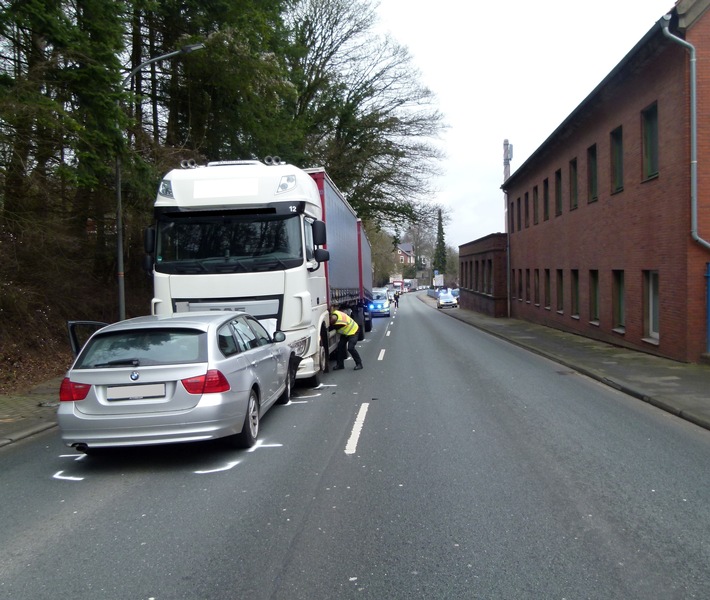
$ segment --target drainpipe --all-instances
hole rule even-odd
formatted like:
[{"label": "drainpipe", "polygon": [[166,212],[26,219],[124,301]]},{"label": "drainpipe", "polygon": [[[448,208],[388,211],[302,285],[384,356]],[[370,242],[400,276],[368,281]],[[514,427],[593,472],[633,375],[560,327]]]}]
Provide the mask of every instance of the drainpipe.
[{"label": "drainpipe", "polygon": [[[690,105],[691,177],[691,235],[694,240],[706,249],[710,250],[710,243],[699,236],[698,231],[698,212],[697,137],[697,87],[696,50],[694,46],[685,40],[671,33],[669,29],[671,14],[666,14],[661,18],[660,23],[664,35],[671,40],[686,48],[690,54]],[[706,353],[710,354],[710,289],[708,275],[710,275],[710,264],[709,262],[706,276]]]},{"label": "drainpipe", "polygon": [[[510,270],[511,266],[510,253],[510,219],[507,193],[504,192],[504,215],[507,235],[506,236],[506,273],[507,317],[511,318],[511,291]],[[510,161],[512,158],[512,146],[506,138],[504,141],[504,185],[510,175]]]},{"label": "drainpipe", "polygon": [[698,213],[697,150],[697,87],[696,64],[696,49],[692,44],[673,34],[669,30],[671,14],[666,14],[661,18],[660,22],[664,35],[687,49],[690,54],[690,107],[691,175],[691,235],[694,240],[710,251],[710,242],[699,237],[698,230]]}]

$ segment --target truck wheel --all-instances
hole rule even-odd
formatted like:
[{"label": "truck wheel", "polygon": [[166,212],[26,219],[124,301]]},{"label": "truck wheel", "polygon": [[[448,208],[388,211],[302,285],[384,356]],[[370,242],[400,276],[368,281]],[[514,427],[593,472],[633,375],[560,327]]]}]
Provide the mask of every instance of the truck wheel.
[{"label": "truck wheel", "polygon": [[320,385],[322,381],[322,374],[329,371],[329,355],[327,341],[321,334],[317,358],[318,364],[318,370],[314,375],[307,380],[309,386],[316,387]]},{"label": "truck wheel", "polygon": [[358,307],[355,312],[353,316],[358,325],[358,341],[364,340],[366,328],[365,324],[364,311]]},{"label": "truck wheel", "polygon": [[288,404],[291,398],[292,382],[292,371],[289,367],[285,381],[285,389],[279,397],[276,402],[277,404],[282,405]]}]

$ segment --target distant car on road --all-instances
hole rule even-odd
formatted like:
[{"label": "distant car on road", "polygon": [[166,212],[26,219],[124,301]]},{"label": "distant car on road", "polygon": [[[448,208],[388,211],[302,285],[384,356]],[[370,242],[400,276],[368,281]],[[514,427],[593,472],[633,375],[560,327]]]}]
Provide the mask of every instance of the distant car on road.
[{"label": "distant car on road", "polygon": [[370,311],[373,316],[385,316],[389,317],[391,314],[391,306],[387,288],[373,288],[372,293],[373,298],[369,304]]},{"label": "distant car on road", "polygon": [[437,299],[437,308],[440,309],[449,307],[450,308],[458,308],[458,300],[453,294],[451,290],[447,289],[442,289],[439,293]]},{"label": "distant car on road", "polygon": [[102,448],[160,444],[206,440],[225,437],[239,448],[255,445],[259,430],[260,418],[274,403],[288,403],[297,364],[282,332],[272,335],[252,316],[241,312],[212,311],[135,318],[109,325],[97,331],[86,343],[61,384],[58,420],[64,443],[86,453]]}]

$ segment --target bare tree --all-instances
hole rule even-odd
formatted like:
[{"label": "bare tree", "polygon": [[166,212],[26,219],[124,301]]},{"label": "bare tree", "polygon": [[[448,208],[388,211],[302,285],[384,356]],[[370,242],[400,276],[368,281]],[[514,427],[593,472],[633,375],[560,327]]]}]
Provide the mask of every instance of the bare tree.
[{"label": "bare tree", "polygon": [[304,155],[313,162],[325,166],[362,217],[387,225],[402,225],[416,218],[416,203],[433,197],[430,179],[438,173],[438,162],[442,155],[433,143],[443,127],[441,114],[434,108],[434,97],[431,91],[421,85],[407,49],[388,38],[378,38],[373,32],[376,15],[373,3],[368,0],[299,0],[290,16],[295,45],[301,51],[293,56],[291,67],[299,93],[297,116],[305,124]]}]

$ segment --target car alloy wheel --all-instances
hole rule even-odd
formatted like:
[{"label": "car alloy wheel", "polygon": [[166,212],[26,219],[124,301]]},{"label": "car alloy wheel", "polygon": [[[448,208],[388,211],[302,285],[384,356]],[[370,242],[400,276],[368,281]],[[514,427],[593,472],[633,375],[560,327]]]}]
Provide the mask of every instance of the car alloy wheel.
[{"label": "car alloy wheel", "polygon": [[256,390],[252,388],[250,392],[247,406],[247,410],[241,432],[229,438],[233,445],[239,448],[248,448],[254,446],[256,442],[259,430],[259,404]]}]

